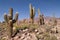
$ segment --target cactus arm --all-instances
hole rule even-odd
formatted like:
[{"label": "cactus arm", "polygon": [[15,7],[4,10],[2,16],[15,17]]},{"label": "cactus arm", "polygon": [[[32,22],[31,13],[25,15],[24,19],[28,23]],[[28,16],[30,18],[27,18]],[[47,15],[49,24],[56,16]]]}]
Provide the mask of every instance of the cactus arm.
[{"label": "cactus arm", "polygon": [[35,8],[33,6],[33,18],[35,15]]},{"label": "cactus arm", "polygon": [[30,5],[29,3],[30,12],[31,14],[32,7],[31,3]]},{"label": "cactus arm", "polygon": [[17,21],[18,19],[18,13],[17,11],[14,19]]},{"label": "cactus arm", "polygon": [[31,3],[29,6],[30,10],[30,17],[31,19],[33,15],[33,11]]},{"label": "cactus arm", "polygon": [[18,20],[18,12],[16,12],[15,17],[13,20],[13,24],[14,23]]},{"label": "cactus arm", "polygon": [[13,8],[10,8],[9,13],[10,18],[12,21],[13,17]]},{"label": "cactus arm", "polygon": [[8,20],[12,20],[11,16],[12,15],[8,14]]}]

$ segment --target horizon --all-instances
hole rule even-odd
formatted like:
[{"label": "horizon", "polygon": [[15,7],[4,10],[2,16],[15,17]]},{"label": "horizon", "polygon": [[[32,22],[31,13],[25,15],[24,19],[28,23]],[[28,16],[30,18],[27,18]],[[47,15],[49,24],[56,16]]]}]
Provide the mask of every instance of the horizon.
[{"label": "horizon", "polygon": [[57,18],[60,18],[59,14],[60,16],[59,12],[60,13],[59,9],[60,10],[59,6],[60,8],[60,1],[58,0],[36,0],[38,1],[34,0],[23,0],[25,1],[21,0],[0,0],[0,20],[1,22],[4,21],[4,13],[8,14],[9,12],[9,8],[13,8],[13,13],[15,17],[15,13],[18,12],[19,14],[19,19],[18,20],[26,19],[27,17],[27,20],[30,16],[29,13],[30,15],[29,8],[29,4],[31,3],[34,8],[35,6],[35,11],[36,9],[35,13],[36,13],[35,17],[38,17],[38,7],[40,10],[41,14],[44,14],[44,16],[50,16],[50,18],[53,14],[54,13]]}]

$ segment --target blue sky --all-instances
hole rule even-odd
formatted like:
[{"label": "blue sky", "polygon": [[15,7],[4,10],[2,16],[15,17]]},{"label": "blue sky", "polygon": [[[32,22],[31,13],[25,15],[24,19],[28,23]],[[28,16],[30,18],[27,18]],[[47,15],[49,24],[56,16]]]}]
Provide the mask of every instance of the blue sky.
[{"label": "blue sky", "polygon": [[19,12],[19,20],[26,18],[29,18],[29,5],[31,2],[32,6],[34,6],[36,11],[35,10],[36,14],[36,18],[38,15],[38,11],[37,11],[39,7],[41,12],[42,13],[46,16],[52,16],[52,15],[54,12],[56,17],[60,17],[60,0],[0,0],[0,21],[3,21],[4,19],[4,13],[8,13],[7,14],[9,13],[9,8],[13,8],[14,12],[13,10],[15,16],[15,12]]}]

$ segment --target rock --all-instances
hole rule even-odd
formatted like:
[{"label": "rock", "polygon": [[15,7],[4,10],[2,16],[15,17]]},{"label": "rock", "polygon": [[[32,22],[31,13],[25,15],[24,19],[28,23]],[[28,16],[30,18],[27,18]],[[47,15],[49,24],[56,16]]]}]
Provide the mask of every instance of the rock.
[{"label": "rock", "polygon": [[17,36],[13,38],[15,39],[13,40],[18,40],[18,36]]},{"label": "rock", "polygon": [[37,38],[35,34],[34,33],[30,33],[30,40],[37,40]]},{"label": "rock", "polygon": [[25,36],[25,33],[22,33],[20,39],[18,36],[14,37],[14,40],[37,40],[37,38],[35,34],[33,33],[27,33]]},{"label": "rock", "polygon": [[[6,37],[2,37],[2,39],[0,40],[8,40],[8,36]],[[11,40],[10,38],[9,40]]]},{"label": "rock", "polygon": [[46,33],[46,29],[42,27],[43,28],[40,28],[38,29],[40,34],[44,33],[45,31]]},{"label": "rock", "polygon": [[40,34],[38,31],[36,34]]},{"label": "rock", "polygon": [[57,30],[59,34],[60,32],[60,27],[57,27]]},{"label": "rock", "polygon": [[36,30],[35,28],[35,32],[38,32],[37,28]]},{"label": "rock", "polygon": [[24,32],[29,31],[27,30],[29,29],[25,29],[25,30],[22,31]]},{"label": "rock", "polygon": [[30,36],[29,32],[27,35],[28,36]]},{"label": "rock", "polygon": [[28,29],[25,29],[25,31],[28,31]]},{"label": "rock", "polygon": [[51,33],[56,33],[57,30],[55,26],[54,28],[51,29]]},{"label": "rock", "polygon": [[23,33],[20,39],[23,40],[25,37],[25,35]]}]

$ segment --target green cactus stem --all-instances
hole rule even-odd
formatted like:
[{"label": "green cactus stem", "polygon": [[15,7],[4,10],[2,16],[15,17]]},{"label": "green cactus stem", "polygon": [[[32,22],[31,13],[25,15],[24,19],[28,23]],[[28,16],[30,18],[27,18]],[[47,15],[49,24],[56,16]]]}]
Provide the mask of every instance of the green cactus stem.
[{"label": "green cactus stem", "polygon": [[7,33],[9,38],[12,38],[13,30],[13,25],[18,19],[18,13],[16,13],[14,20],[13,17],[13,8],[10,8],[9,14],[7,15],[8,14],[4,14],[4,19],[7,25]]},{"label": "green cactus stem", "polygon": [[41,25],[45,24],[44,23],[44,18],[42,14],[40,14],[40,11],[38,7],[38,16],[39,20],[38,24]]},{"label": "green cactus stem", "polygon": [[33,25],[34,21],[35,11],[34,6],[33,8],[31,4],[29,5],[30,11],[30,20]]}]

